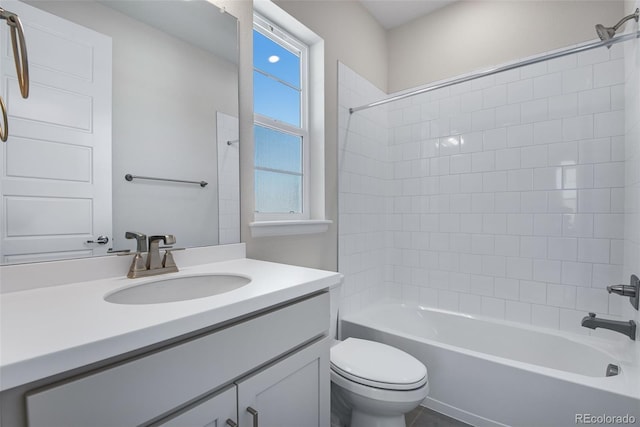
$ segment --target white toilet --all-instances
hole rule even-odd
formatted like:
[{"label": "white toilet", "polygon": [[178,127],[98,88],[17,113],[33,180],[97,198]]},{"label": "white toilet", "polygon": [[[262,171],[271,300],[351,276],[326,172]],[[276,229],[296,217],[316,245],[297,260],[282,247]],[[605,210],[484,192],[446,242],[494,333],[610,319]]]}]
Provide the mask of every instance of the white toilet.
[{"label": "white toilet", "polygon": [[[342,341],[335,340],[330,350],[332,425],[349,425],[353,427],[405,427],[404,415],[418,406],[427,396],[429,389],[426,366],[414,357],[396,348],[377,342],[353,338]],[[331,289],[331,336],[336,338],[340,292],[340,286]]]}]

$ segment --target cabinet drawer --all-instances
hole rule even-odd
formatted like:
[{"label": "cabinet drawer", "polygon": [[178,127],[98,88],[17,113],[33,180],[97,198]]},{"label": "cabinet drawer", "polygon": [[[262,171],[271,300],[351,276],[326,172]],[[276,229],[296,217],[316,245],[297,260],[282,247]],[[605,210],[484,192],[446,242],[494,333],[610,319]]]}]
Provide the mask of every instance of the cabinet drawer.
[{"label": "cabinet drawer", "polygon": [[129,426],[138,425],[165,413],[220,386],[230,383],[236,378],[281,355],[309,340],[324,333],[328,329],[329,305],[328,293],[324,293],[268,313],[257,316],[189,341],[81,378],[30,394],[26,398],[28,423],[29,427],[98,427]]}]

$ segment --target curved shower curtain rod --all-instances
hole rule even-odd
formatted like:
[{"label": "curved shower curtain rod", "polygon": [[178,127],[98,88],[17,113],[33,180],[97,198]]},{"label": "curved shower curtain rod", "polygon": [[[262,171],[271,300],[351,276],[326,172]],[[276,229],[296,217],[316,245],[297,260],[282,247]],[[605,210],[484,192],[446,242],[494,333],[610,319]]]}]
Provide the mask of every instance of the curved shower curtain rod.
[{"label": "curved shower curtain rod", "polygon": [[478,72],[449,81],[432,85],[377,101],[372,103],[356,107],[349,108],[350,114],[370,108],[411,97],[417,95],[484,77],[525,66],[586,51],[600,47],[609,47],[614,44],[638,38],[640,38],[640,31],[635,32],[623,35],[604,41],[599,41],[563,50],[511,64]]}]

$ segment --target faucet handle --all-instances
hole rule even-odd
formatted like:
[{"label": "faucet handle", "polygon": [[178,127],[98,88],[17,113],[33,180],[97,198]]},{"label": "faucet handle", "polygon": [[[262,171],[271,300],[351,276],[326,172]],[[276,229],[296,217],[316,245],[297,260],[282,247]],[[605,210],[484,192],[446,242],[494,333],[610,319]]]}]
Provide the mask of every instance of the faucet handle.
[{"label": "faucet handle", "polygon": [[636,293],[635,287],[628,285],[618,284],[620,285],[610,285],[606,288],[609,294],[610,293],[614,293],[619,295],[624,296],[634,297]]},{"label": "faucet handle", "polygon": [[166,250],[162,261],[162,266],[163,268],[172,269],[176,269],[173,271],[178,271],[178,269],[173,257],[172,252],[171,250]]},{"label": "faucet handle", "polygon": [[147,241],[147,237],[145,234],[137,232],[133,232],[127,231],[125,234],[125,238],[128,239],[134,239],[137,241],[136,250],[139,253],[146,252]]},{"label": "faucet handle", "polygon": [[174,235],[154,235],[149,237],[149,243],[151,244],[152,241],[162,240],[165,244],[172,245],[176,243],[176,239]]},{"label": "faucet handle", "polygon": [[593,319],[594,318],[596,318],[596,314],[594,312],[590,312],[589,311],[588,316]]},{"label": "faucet handle", "polygon": [[622,296],[629,297],[630,302],[633,307],[638,311],[640,304],[640,279],[635,275],[631,275],[630,281],[630,285],[611,285],[606,288],[609,294],[613,293]]}]

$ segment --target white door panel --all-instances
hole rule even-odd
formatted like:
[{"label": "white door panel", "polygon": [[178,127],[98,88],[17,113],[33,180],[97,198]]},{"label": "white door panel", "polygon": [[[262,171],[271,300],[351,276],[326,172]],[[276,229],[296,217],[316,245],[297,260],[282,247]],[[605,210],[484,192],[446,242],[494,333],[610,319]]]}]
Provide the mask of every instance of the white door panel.
[{"label": "white door panel", "polygon": [[32,81],[30,85],[30,95],[29,99],[23,99],[20,94],[17,79],[7,78],[6,83],[8,91],[7,104],[11,105],[10,116],[51,125],[71,128],[71,130],[92,132],[92,107],[93,97],[60,89],[54,86],[39,84]]},{"label": "white door panel", "polygon": [[7,237],[56,236],[56,235],[87,234],[92,231],[91,216],[91,199],[32,197],[11,196],[5,197],[7,216]]},{"label": "white door panel", "polygon": [[[55,142],[23,138],[14,136],[15,143],[6,145],[6,176],[11,177],[38,178],[56,180],[87,182],[91,182],[91,163],[92,151],[90,147]],[[62,161],[51,161],[58,158]]]},{"label": "white door panel", "polygon": [[99,245],[86,243],[102,235],[112,238],[111,175],[111,38],[17,1],[1,0],[0,6],[19,15],[24,27],[30,67],[30,97],[24,100],[19,93],[8,29],[2,26],[0,45],[1,92],[7,105],[9,120],[9,138],[0,151],[0,193],[2,197],[0,229],[0,262],[42,261],[49,259],[104,254],[110,245]]},{"label": "white door panel", "polygon": [[[49,70],[61,77],[68,76],[75,80],[80,79],[89,82],[93,81],[93,46],[83,38],[84,29],[82,27],[78,29],[69,27],[65,28],[45,24],[41,25],[34,21],[28,22],[20,15],[23,22],[24,30],[29,33],[29,48],[28,53],[31,66],[43,69],[43,71]],[[12,54],[7,50],[8,55]]]},{"label": "white door panel", "polygon": [[59,260],[79,258],[91,256],[92,250],[60,252],[58,247],[54,252],[47,253],[47,252],[34,254],[22,255],[13,255],[5,257],[4,262],[14,264],[14,263],[37,262],[55,261]]}]

